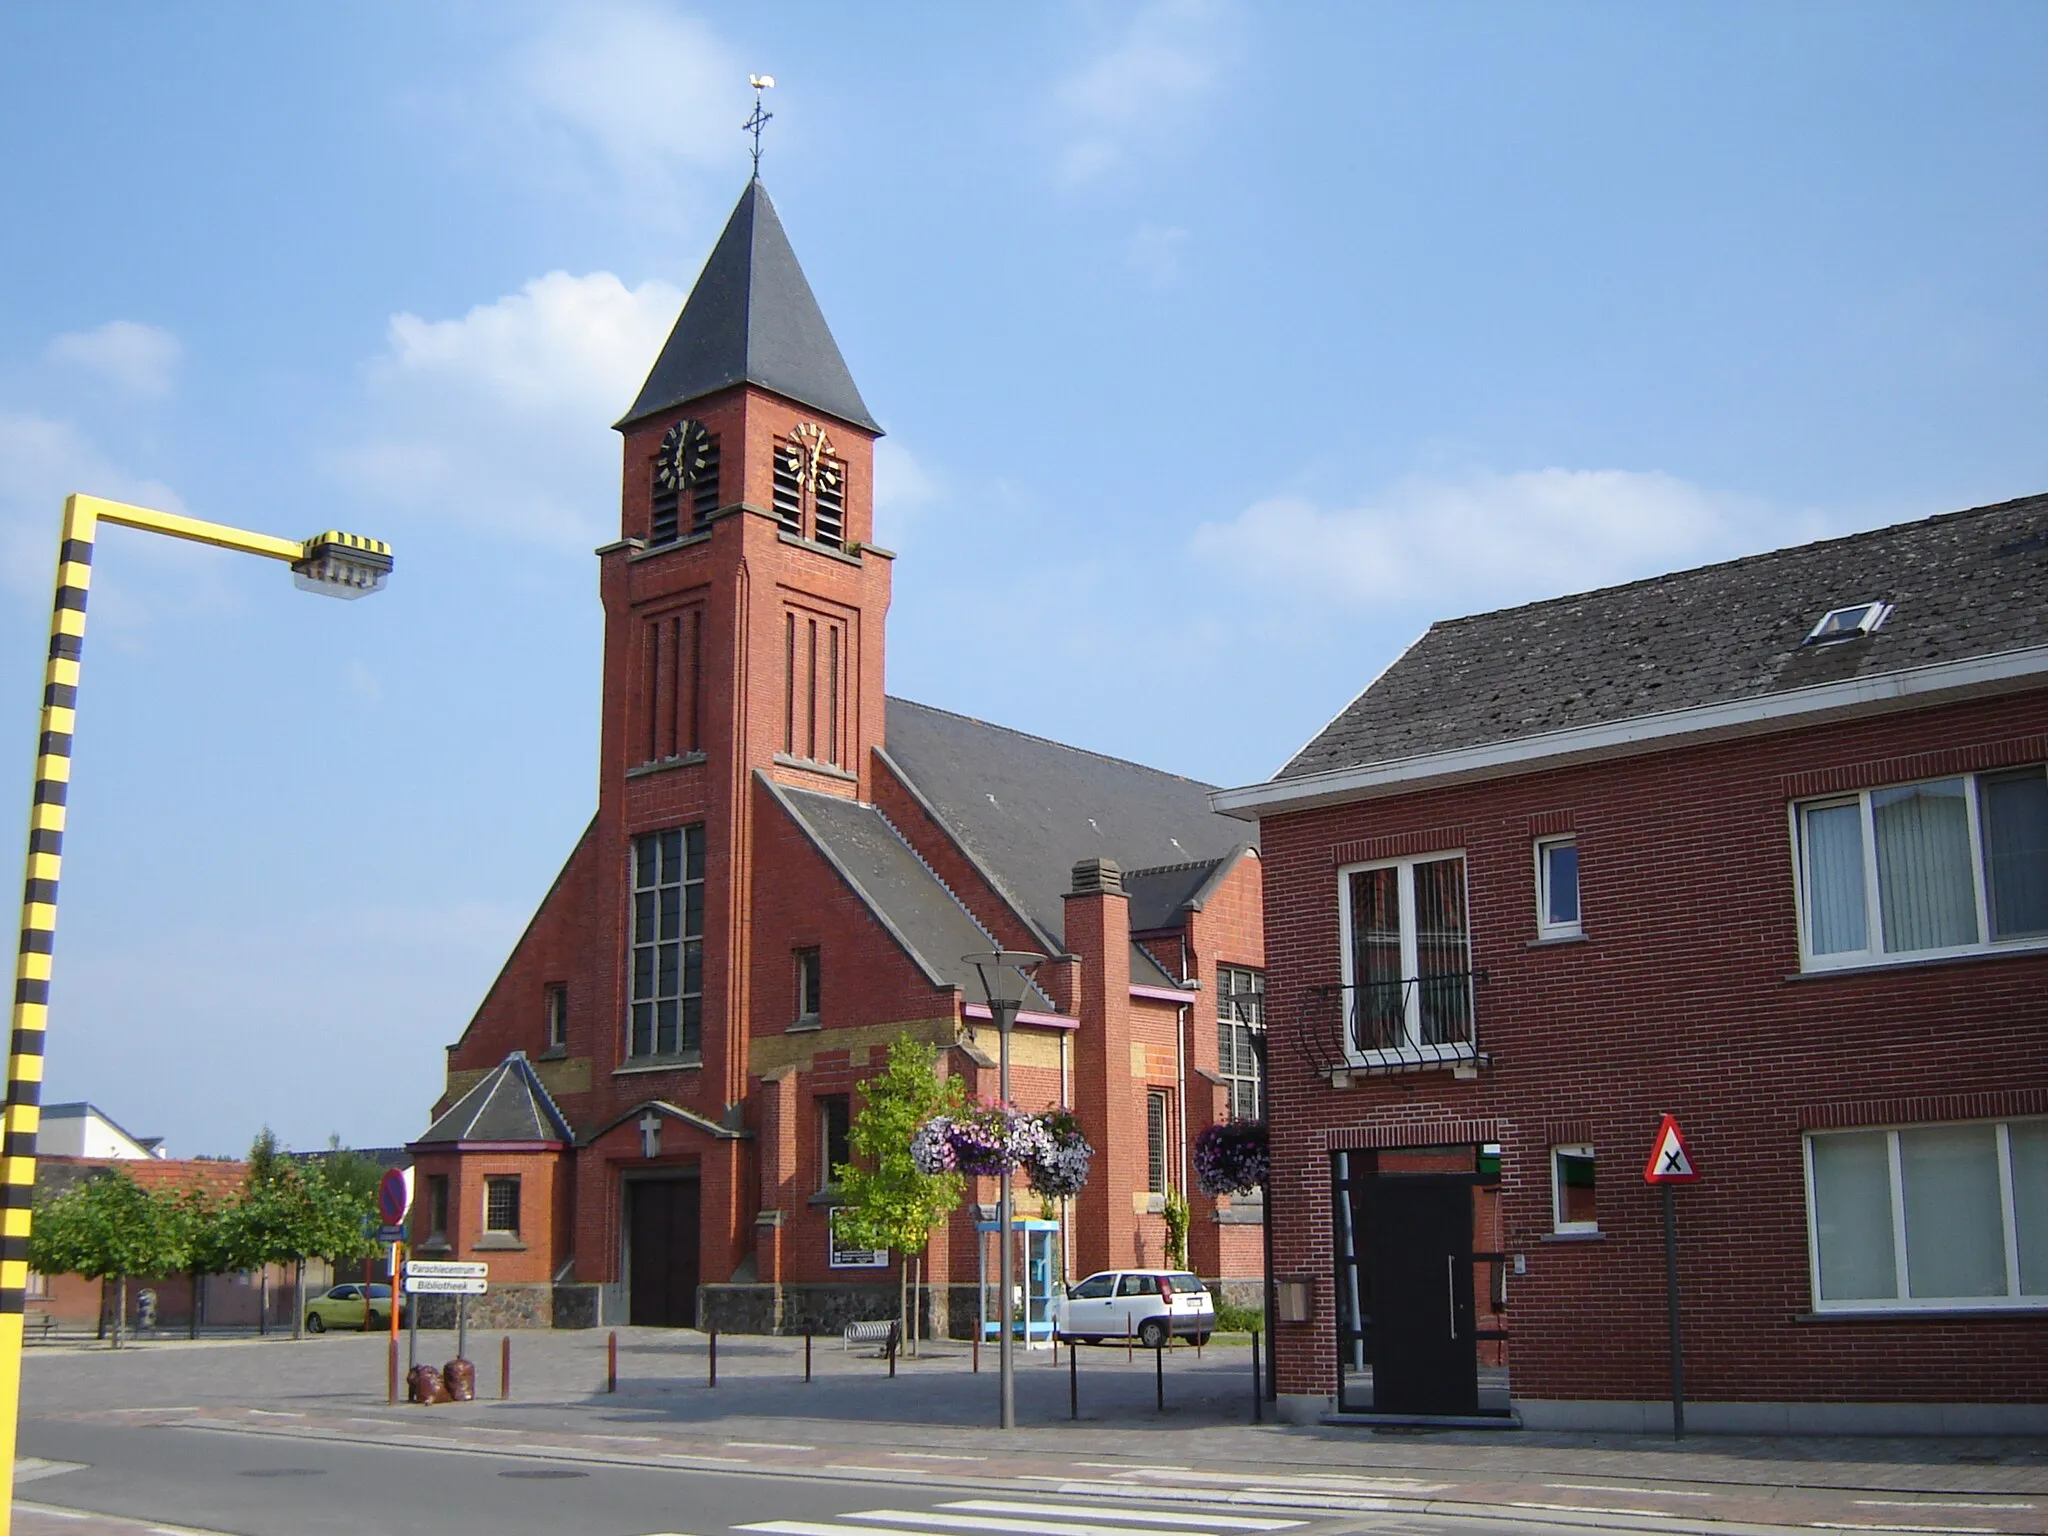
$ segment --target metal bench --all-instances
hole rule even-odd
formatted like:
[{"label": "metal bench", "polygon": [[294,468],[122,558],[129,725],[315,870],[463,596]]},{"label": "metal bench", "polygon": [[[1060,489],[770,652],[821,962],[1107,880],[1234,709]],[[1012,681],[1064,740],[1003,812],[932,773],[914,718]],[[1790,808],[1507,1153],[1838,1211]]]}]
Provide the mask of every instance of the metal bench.
[{"label": "metal bench", "polygon": [[843,1330],[843,1349],[850,1350],[856,1345],[873,1345],[877,1347],[876,1358],[887,1358],[895,1353],[898,1341],[898,1322],[893,1320],[859,1321],[848,1323]]}]

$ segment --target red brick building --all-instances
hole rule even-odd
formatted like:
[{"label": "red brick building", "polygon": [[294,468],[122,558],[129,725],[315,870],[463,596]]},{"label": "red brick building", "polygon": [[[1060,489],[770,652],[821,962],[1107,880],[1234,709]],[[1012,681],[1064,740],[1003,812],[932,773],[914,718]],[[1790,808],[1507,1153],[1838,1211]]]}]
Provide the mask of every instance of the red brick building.
[{"label": "red brick building", "polygon": [[1676,1193],[1688,1425],[1742,1430],[2048,1430],[2048,497],[2037,497],[1434,626],[1269,783],[1219,794],[1218,806],[1260,822],[1271,935],[1272,1100],[1279,1393],[1295,1417],[1518,1418],[1528,1426],[1654,1428],[1671,1423],[1661,1197],[1642,1177],[1661,1114],[1678,1117],[1702,1177]]},{"label": "red brick building", "polygon": [[[623,420],[621,537],[597,551],[606,626],[598,811],[448,1060],[448,1088],[420,1142],[412,1231],[418,1253],[486,1257],[498,1306],[513,1320],[800,1328],[890,1308],[898,1259],[834,1249],[831,1182],[859,1085],[902,1033],[939,1047],[942,1068],[994,1098],[996,1043],[967,954],[1002,947],[1048,954],[1013,1040],[1015,1098],[1025,1108],[1072,1105],[1098,1153],[1090,1186],[1062,1219],[1067,1272],[1163,1258],[1165,1192],[1191,1191],[1191,1262],[1205,1275],[1249,1280],[1261,1273],[1259,1205],[1203,1200],[1189,1188],[1191,1135],[1256,1100],[1251,1044],[1263,966],[1260,869],[1245,827],[1210,810],[1206,785],[885,696],[884,649],[894,556],[872,543],[873,421],[758,180],[742,196],[638,398]],[[966,1211],[935,1240],[925,1266],[941,1327],[972,1315],[979,1243]]]}]

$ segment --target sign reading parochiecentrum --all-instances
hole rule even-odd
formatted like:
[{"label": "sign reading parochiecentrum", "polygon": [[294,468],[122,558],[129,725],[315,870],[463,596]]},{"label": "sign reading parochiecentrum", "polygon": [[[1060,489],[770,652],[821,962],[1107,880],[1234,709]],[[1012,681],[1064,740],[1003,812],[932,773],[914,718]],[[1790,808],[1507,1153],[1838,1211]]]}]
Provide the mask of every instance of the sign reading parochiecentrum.
[{"label": "sign reading parochiecentrum", "polygon": [[408,1294],[482,1295],[488,1291],[488,1264],[480,1261],[408,1261],[405,1266],[404,1289]]}]

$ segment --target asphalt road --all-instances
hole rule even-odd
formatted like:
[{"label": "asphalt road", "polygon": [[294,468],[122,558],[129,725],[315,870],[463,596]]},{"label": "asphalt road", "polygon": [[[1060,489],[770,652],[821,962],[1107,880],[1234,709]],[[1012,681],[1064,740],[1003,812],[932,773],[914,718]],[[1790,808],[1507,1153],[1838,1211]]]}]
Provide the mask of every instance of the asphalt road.
[{"label": "asphalt road", "polygon": [[614,1465],[571,1466],[557,1461],[453,1451],[437,1452],[167,1427],[140,1427],[29,1419],[22,1422],[20,1454],[80,1466],[21,1485],[17,1496],[29,1502],[250,1536],[368,1536],[384,1532],[431,1532],[438,1536],[915,1536],[1332,1536],[1339,1530],[1386,1536],[1446,1536],[1507,1529],[1507,1523],[1405,1516],[1322,1518],[1244,1508],[1213,1512],[1183,1503],[1157,1508],[1122,1499],[1023,1495],[1004,1489],[793,1478]]}]

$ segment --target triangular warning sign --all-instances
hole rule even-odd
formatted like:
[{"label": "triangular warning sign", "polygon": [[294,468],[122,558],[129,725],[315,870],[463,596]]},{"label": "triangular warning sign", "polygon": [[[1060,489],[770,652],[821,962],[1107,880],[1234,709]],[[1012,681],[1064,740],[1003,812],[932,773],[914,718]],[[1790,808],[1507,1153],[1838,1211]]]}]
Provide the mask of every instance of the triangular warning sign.
[{"label": "triangular warning sign", "polygon": [[1644,1175],[1646,1183],[1657,1184],[1695,1181],[1700,1178],[1675,1117],[1668,1113],[1663,1116]]}]

